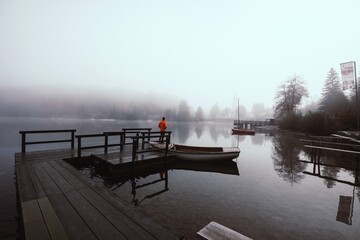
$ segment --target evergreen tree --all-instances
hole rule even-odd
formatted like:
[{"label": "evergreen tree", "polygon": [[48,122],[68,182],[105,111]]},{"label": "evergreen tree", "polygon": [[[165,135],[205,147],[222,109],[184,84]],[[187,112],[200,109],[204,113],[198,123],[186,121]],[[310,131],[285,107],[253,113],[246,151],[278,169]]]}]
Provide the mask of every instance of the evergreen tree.
[{"label": "evergreen tree", "polygon": [[195,114],[195,119],[196,121],[200,121],[204,120],[204,113],[201,107],[199,106],[196,111]]},{"label": "evergreen tree", "polygon": [[333,117],[343,117],[349,110],[349,101],[346,97],[342,90],[341,83],[339,79],[338,74],[332,67],[327,75],[327,78],[326,78],[319,109],[325,112],[328,116]]},{"label": "evergreen tree", "polygon": [[217,103],[211,108],[210,113],[210,117],[211,119],[215,119],[219,117],[220,115],[220,109],[218,105],[218,103]]},{"label": "evergreen tree", "polygon": [[184,100],[182,100],[179,105],[179,109],[177,119],[179,121],[189,121],[191,120],[190,107],[186,101]]}]

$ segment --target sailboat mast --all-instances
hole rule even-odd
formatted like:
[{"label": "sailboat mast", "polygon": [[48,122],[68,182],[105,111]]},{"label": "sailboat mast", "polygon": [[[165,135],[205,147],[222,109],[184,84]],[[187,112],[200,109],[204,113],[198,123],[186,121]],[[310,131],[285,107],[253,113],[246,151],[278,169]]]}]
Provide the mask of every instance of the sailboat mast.
[{"label": "sailboat mast", "polygon": [[237,128],[239,129],[240,128],[239,125],[240,124],[239,121],[239,97],[238,100],[238,115]]}]

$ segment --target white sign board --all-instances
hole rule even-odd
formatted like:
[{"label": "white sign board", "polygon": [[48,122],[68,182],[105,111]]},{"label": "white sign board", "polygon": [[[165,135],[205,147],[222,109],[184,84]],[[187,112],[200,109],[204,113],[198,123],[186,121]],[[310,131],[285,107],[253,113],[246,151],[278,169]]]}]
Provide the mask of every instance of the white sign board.
[{"label": "white sign board", "polygon": [[342,63],[340,64],[341,70],[342,80],[343,86],[343,90],[351,89],[355,88],[355,62],[353,61],[351,62]]}]

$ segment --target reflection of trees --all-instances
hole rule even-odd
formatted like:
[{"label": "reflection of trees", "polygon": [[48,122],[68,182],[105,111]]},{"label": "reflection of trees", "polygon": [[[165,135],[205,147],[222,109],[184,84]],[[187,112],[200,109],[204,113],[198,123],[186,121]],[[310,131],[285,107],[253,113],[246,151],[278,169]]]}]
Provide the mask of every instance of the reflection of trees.
[{"label": "reflection of trees", "polygon": [[227,138],[231,137],[230,129],[226,128],[222,127],[224,126],[214,125],[210,125],[209,128],[210,135],[212,139],[216,144],[217,141],[219,136],[221,135],[225,138],[227,139]]},{"label": "reflection of trees", "polygon": [[[327,166],[324,166],[322,170],[322,175],[335,179],[337,179],[338,175],[339,171],[340,173],[340,168],[336,167]],[[321,157],[321,162],[324,163],[330,164],[334,166],[336,166],[338,161],[337,158],[330,152],[326,152],[328,153],[323,153]],[[328,179],[324,179],[324,182],[328,188],[331,188],[336,185],[336,181],[334,180]]]},{"label": "reflection of trees", "polygon": [[212,140],[216,143],[219,135],[219,132],[217,128],[215,127],[217,126],[211,125],[209,129],[210,135]]},{"label": "reflection of trees", "polygon": [[[354,182],[350,182],[348,183],[357,185],[359,184],[356,179],[359,172],[357,165],[357,159],[350,155],[345,156],[343,154],[331,151],[321,151],[321,153],[316,151],[316,157],[320,159],[319,163],[313,162],[314,166],[321,167],[321,171],[319,170],[316,172],[314,169],[313,174],[322,177],[324,180],[325,185],[329,188],[335,186],[337,181],[344,182],[344,180],[339,178],[338,174],[342,169],[348,173],[349,175],[354,177]],[[304,148],[304,153],[308,156],[309,160],[315,154],[309,149]]]},{"label": "reflection of trees", "polygon": [[300,163],[299,158],[301,147],[297,139],[292,136],[283,134],[276,134],[273,139],[273,149],[272,158],[274,162],[274,169],[278,174],[281,177],[286,181],[292,183],[296,183],[301,182],[299,181],[305,177],[301,172],[305,169],[305,165]]},{"label": "reflection of trees", "polygon": [[178,139],[179,139],[180,143],[184,143],[189,138],[190,134],[190,127],[189,123],[183,122],[184,123],[180,123],[176,126]]},{"label": "reflection of trees", "polygon": [[200,139],[203,133],[204,129],[204,128],[203,124],[198,124],[195,128],[195,132],[198,139]]},{"label": "reflection of trees", "polygon": [[251,140],[254,145],[261,145],[263,144],[265,139],[265,135],[261,134],[255,134],[251,139]]}]

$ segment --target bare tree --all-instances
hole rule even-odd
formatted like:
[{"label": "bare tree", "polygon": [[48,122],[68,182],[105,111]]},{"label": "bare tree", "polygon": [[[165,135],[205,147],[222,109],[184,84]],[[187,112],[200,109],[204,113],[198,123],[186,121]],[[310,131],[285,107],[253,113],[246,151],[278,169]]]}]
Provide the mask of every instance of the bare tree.
[{"label": "bare tree", "polygon": [[308,92],[304,82],[300,76],[294,75],[287,80],[279,86],[275,98],[275,116],[279,118],[290,114],[294,114],[296,109],[300,105],[302,98],[308,96]]}]

